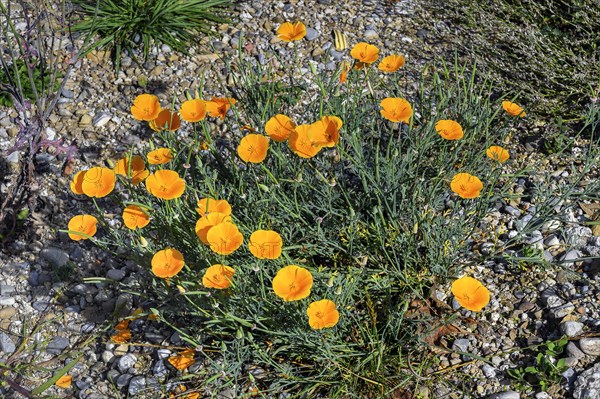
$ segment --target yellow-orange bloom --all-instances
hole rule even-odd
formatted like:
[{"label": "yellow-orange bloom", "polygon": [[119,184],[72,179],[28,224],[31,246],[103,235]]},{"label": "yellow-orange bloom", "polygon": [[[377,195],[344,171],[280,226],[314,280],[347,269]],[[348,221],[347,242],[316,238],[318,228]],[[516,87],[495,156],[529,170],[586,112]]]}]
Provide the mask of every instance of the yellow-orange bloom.
[{"label": "yellow-orange bloom", "polygon": [[238,147],[237,150],[239,156],[244,162],[259,163],[263,161],[266,157],[269,145],[269,139],[263,135],[257,134],[249,134],[242,138]]},{"label": "yellow-orange bloom", "polygon": [[526,115],[522,107],[521,107],[515,103],[508,101],[503,101],[502,104],[503,109],[510,115],[513,116],[525,117]]},{"label": "yellow-orange bloom", "polygon": [[214,212],[218,212],[227,215],[231,215],[232,211],[231,205],[225,200],[220,200],[209,198],[202,198],[197,202],[197,206],[196,211],[202,216]]},{"label": "yellow-orange bloom", "polygon": [[185,189],[185,181],[181,179],[176,171],[170,170],[159,170],[147,177],[145,184],[149,192],[156,197],[168,200],[180,197],[183,193]]},{"label": "yellow-orange bloom", "polygon": [[340,75],[339,79],[342,84],[347,80],[347,76],[351,68],[351,64],[347,61],[342,61],[342,62],[340,66]]},{"label": "yellow-orange bloom", "polygon": [[232,279],[235,273],[235,270],[229,266],[224,265],[220,264],[216,264],[209,267],[206,271],[202,279],[202,283],[206,288],[225,289],[230,288]]},{"label": "yellow-orange bloom", "polygon": [[115,330],[120,331],[128,329],[129,327],[130,320],[129,319],[125,319],[121,321],[114,327]]},{"label": "yellow-orange bloom", "polygon": [[382,59],[378,66],[378,69],[385,72],[394,72],[401,68],[401,67],[405,65],[405,57],[401,55],[391,55]]},{"label": "yellow-orange bloom", "polygon": [[155,253],[151,261],[152,271],[157,277],[164,278],[170,278],[178,274],[182,269],[185,262],[182,253],[173,248],[166,248]]},{"label": "yellow-orange bloom", "polygon": [[480,192],[483,188],[483,185],[479,178],[476,177],[467,173],[457,173],[453,178],[450,184],[451,190],[460,196],[461,198],[468,199],[476,198],[480,196]]},{"label": "yellow-orange bloom", "polygon": [[229,255],[240,247],[243,242],[243,236],[232,222],[223,222],[216,225],[209,230],[206,237],[212,250],[217,253],[223,255]]},{"label": "yellow-orange bloom", "polygon": [[334,116],[324,116],[318,121],[309,125],[307,135],[313,146],[333,147],[339,142],[339,131],[343,124],[342,120],[338,117]]},{"label": "yellow-orange bloom", "polygon": [[147,154],[148,162],[152,164],[158,165],[167,163],[173,159],[173,155],[170,149],[166,148],[159,148],[152,151]]},{"label": "yellow-orange bloom", "polygon": [[354,46],[350,53],[352,57],[360,62],[367,64],[370,64],[377,60],[379,53],[379,49],[375,46],[364,42],[360,42]]},{"label": "yellow-orange bloom", "polygon": [[308,297],[313,284],[313,279],[312,275],[308,270],[296,265],[289,265],[279,270],[273,279],[272,284],[273,289],[276,295],[280,297],[285,301],[290,301],[299,300]]},{"label": "yellow-orange bloom", "polygon": [[157,96],[149,94],[141,94],[134,99],[134,103],[131,108],[131,112],[134,118],[137,120],[151,121],[157,118],[161,110],[161,107]]},{"label": "yellow-orange bloom", "polygon": [[179,354],[168,358],[168,362],[174,367],[178,370],[183,370],[189,367],[195,362],[194,358],[195,352],[193,349],[186,349],[186,350],[179,352]]},{"label": "yellow-orange bloom", "polygon": [[149,216],[144,209],[136,205],[128,205],[124,210],[122,215],[125,226],[130,229],[134,230],[138,228],[142,228],[149,224],[150,219]]},{"label": "yellow-orange bloom", "polygon": [[115,343],[124,343],[130,340],[131,338],[131,331],[128,329],[125,329],[121,330],[117,333],[115,335],[111,336],[111,340]]},{"label": "yellow-orange bloom", "polygon": [[83,182],[84,180],[84,176],[86,172],[86,170],[82,170],[76,174],[70,184],[71,191],[75,194],[84,194],[82,187]]},{"label": "yellow-orange bloom", "polygon": [[469,310],[477,312],[482,310],[490,301],[490,295],[489,291],[481,282],[474,278],[467,276],[465,276],[453,282],[451,289],[453,294],[461,306]]},{"label": "yellow-orange bloom", "polygon": [[146,168],[143,158],[138,155],[134,155],[132,160],[130,163],[128,158],[124,158],[119,160],[115,166],[113,170],[116,174],[133,178],[132,179],[132,184],[136,185],[143,181],[151,173]]},{"label": "yellow-orange bloom", "polygon": [[67,374],[66,374],[62,376],[56,381],[55,385],[60,388],[65,389],[69,388],[72,384],[72,376]]},{"label": "yellow-orange bloom", "polygon": [[283,243],[281,236],[277,232],[270,230],[258,230],[253,232],[249,240],[249,250],[257,259],[276,259],[281,255]]},{"label": "yellow-orange bloom", "polygon": [[191,123],[198,122],[204,119],[206,115],[206,106],[204,101],[200,99],[192,99],[184,102],[180,109],[180,115],[182,119],[186,121]]},{"label": "yellow-orange bloom", "polygon": [[111,193],[115,187],[116,179],[115,173],[111,169],[100,167],[91,167],[84,175],[81,187],[83,193],[89,197],[94,197],[99,198],[104,197]]},{"label": "yellow-orange bloom", "polygon": [[301,22],[289,23],[291,22],[286,22],[281,24],[277,30],[277,37],[282,40],[287,42],[300,40],[305,37],[306,33],[306,29],[305,25]]},{"label": "yellow-orange bloom", "polygon": [[447,140],[458,140],[463,138],[464,134],[463,130],[460,124],[453,120],[439,120],[435,125],[435,129],[440,136]]},{"label": "yellow-orange bloom", "polygon": [[86,214],[82,215],[78,215],[71,218],[68,224],[68,230],[73,232],[68,234],[71,239],[76,241],[89,239],[87,236],[94,236],[97,230],[97,219],[91,215]]},{"label": "yellow-orange bloom", "polygon": [[211,100],[206,102],[206,107],[208,115],[212,117],[218,117],[224,119],[230,107],[237,102],[234,98],[214,98],[214,96]]},{"label": "yellow-orange bloom", "polygon": [[296,127],[296,128],[290,135],[288,140],[288,144],[291,150],[299,156],[303,158],[312,158],[322,150],[322,146],[313,143],[310,139],[308,133],[310,126],[306,124],[304,124]]},{"label": "yellow-orange bloom", "polygon": [[282,142],[288,139],[288,138],[295,128],[296,124],[288,117],[282,114],[277,114],[269,119],[265,125],[265,131],[270,138],[277,142]]},{"label": "yellow-orange bloom", "polygon": [[380,112],[384,118],[393,122],[403,122],[408,124],[413,112],[412,108],[409,102],[404,99],[400,98],[386,98],[380,102],[380,106],[383,108]]},{"label": "yellow-orange bloom", "polygon": [[209,242],[207,238],[208,231],[213,227],[221,223],[226,222],[232,222],[231,216],[224,213],[216,212],[210,212],[199,219],[196,224],[195,229],[196,234],[198,237],[204,244],[209,245]]},{"label": "yellow-orange bloom", "polygon": [[491,159],[499,162],[502,163],[506,162],[510,157],[508,151],[502,147],[498,146],[490,146],[486,151],[486,153]]},{"label": "yellow-orange bloom", "polygon": [[307,314],[309,318],[309,324],[311,328],[316,329],[330,328],[336,325],[339,320],[339,313],[334,302],[327,299],[312,302],[307,309]]},{"label": "yellow-orange bloom", "polygon": [[178,114],[167,109],[163,109],[165,110],[161,110],[156,119],[149,122],[149,125],[152,130],[157,131],[167,130],[172,132],[180,128],[181,124],[180,118]]}]

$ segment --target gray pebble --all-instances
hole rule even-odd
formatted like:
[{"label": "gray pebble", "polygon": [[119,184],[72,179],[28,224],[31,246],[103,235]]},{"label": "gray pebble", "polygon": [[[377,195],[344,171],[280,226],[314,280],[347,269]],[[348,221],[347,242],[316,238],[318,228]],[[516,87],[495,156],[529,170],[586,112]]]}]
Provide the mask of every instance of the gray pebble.
[{"label": "gray pebble", "polygon": [[118,370],[117,370],[112,369],[107,372],[107,377],[108,381],[113,382],[111,383],[116,383],[117,380],[120,376],[120,374]]},{"label": "gray pebble", "polygon": [[15,344],[10,336],[3,332],[0,332],[0,351],[5,353],[6,354],[13,353],[16,349],[16,348]]},{"label": "gray pebble", "polygon": [[515,391],[507,391],[505,392],[504,392],[493,394],[485,398],[490,399],[520,399],[520,393]]},{"label": "gray pebble", "polygon": [[93,119],[93,123],[92,121],[94,127],[102,127],[107,124],[110,120],[111,118],[110,114],[103,112],[99,112],[101,113],[96,114]]},{"label": "gray pebble", "polygon": [[544,241],[544,245],[548,247],[551,247],[560,245],[560,241],[556,235],[552,234],[553,235],[549,235]]},{"label": "gray pebble", "polygon": [[106,277],[113,280],[120,281],[126,276],[126,272],[124,270],[120,269],[109,269],[106,275]]},{"label": "gray pebble", "polygon": [[109,350],[105,350],[102,354],[101,358],[105,363],[109,363],[115,358],[114,354],[110,351]]},{"label": "gray pebble", "polygon": [[157,350],[157,354],[159,359],[165,359],[171,356],[172,353],[171,350],[165,348],[161,348]]},{"label": "gray pebble", "polygon": [[14,285],[2,284],[0,284],[0,295],[3,296],[7,296],[11,294],[15,293],[15,289]]},{"label": "gray pebble", "polygon": [[575,260],[581,257],[581,254],[578,250],[572,249],[562,255],[559,259],[560,261],[565,263],[566,266],[572,266],[574,262],[569,262]]},{"label": "gray pebble", "polygon": [[369,29],[365,31],[363,35],[365,39],[373,39],[377,37],[378,35],[376,31],[371,29]]},{"label": "gray pebble", "polygon": [[481,368],[486,378],[491,379],[495,378],[496,376],[496,369],[493,367],[487,364],[484,364]]},{"label": "gray pebble", "polygon": [[561,332],[569,337],[573,337],[578,335],[579,334],[580,334],[583,329],[583,324],[579,322],[575,321],[566,321],[562,323],[561,322],[560,328]]},{"label": "gray pebble", "polygon": [[564,304],[564,302],[560,297],[556,296],[548,296],[545,301],[548,308],[555,308],[560,306]]},{"label": "gray pebble", "polygon": [[69,259],[69,255],[64,251],[60,249],[52,247],[48,247],[50,248],[45,248],[40,251],[40,256],[49,262],[53,265],[60,268],[64,266],[68,263]]},{"label": "gray pebble", "polygon": [[575,306],[571,303],[569,302],[564,305],[551,309],[550,312],[551,317],[558,319],[562,318],[573,312],[575,310]]},{"label": "gray pebble", "polygon": [[511,206],[507,206],[504,208],[505,212],[506,212],[511,215],[517,217],[521,215],[521,211]]},{"label": "gray pebble", "polygon": [[153,375],[159,379],[164,379],[168,374],[168,370],[163,361],[164,360],[159,360],[154,364],[153,371]]},{"label": "gray pebble", "polygon": [[452,347],[453,350],[462,352],[466,352],[468,351],[469,341],[468,339],[463,338],[461,339],[457,339],[453,342]]},{"label": "gray pebble", "polygon": [[48,344],[46,348],[46,352],[57,355],[62,353],[70,344],[70,342],[69,338],[60,336],[56,336],[58,337],[53,338]]},{"label": "gray pebble", "polygon": [[130,374],[121,374],[117,379],[115,383],[118,388],[122,388],[126,387],[129,383],[133,376]]},{"label": "gray pebble", "polygon": [[313,28],[307,27],[306,30],[306,37],[305,35],[306,40],[311,41],[312,41],[318,38],[319,36],[319,32]]},{"label": "gray pebble", "polygon": [[0,306],[11,306],[15,304],[16,303],[16,299],[13,297],[0,297]]},{"label": "gray pebble", "polygon": [[566,348],[566,352],[569,357],[572,357],[577,359],[581,359],[585,357],[585,355],[577,346],[574,342],[569,342]]},{"label": "gray pebble", "polygon": [[584,353],[591,356],[600,356],[600,338],[582,338],[579,342],[579,346]]},{"label": "gray pebble", "polygon": [[600,398],[600,363],[596,363],[592,367],[580,374],[574,383],[573,396],[574,399],[581,399]]},{"label": "gray pebble", "polygon": [[118,369],[123,373],[127,372],[130,368],[134,367],[137,361],[136,355],[128,353],[123,356],[118,360],[117,365]]},{"label": "gray pebble", "polygon": [[137,394],[146,388],[146,378],[143,376],[137,376],[133,378],[132,378],[129,384],[128,391],[129,395],[133,396]]}]

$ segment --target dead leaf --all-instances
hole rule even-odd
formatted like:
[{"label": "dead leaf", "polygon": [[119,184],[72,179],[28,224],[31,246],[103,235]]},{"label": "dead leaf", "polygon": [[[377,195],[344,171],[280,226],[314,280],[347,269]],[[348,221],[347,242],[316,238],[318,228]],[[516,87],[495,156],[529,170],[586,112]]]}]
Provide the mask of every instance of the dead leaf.
[{"label": "dead leaf", "polygon": [[444,337],[447,336],[461,334],[467,334],[470,332],[466,330],[453,324],[446,324],[438,327],[426,335],[423,339],[424,342],[431,346],[439,347],[440,340]]}]

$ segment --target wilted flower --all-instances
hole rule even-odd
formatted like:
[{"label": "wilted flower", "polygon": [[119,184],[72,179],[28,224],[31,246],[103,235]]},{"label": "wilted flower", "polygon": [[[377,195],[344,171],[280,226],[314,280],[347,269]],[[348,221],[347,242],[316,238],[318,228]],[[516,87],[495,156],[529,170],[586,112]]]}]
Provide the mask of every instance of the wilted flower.
[{"label": "wilted flower", "polygon": [[310,125],[307,134],[309,139],[313,145],[328,147],[333,147],[339,142],[339,131],[343,124],[342,120],[338,117],[334,116],[324,116],[318,121]]},{"label": "wilted flower", "polygon": [[116,181],[115,173],[111,169],[100,167],[92,167],[84,174],[81,186],[83,193],[89,197],[94,197],[98,198],[105,197],[113,191]]},{"label": "wilted flower", "polygon": [[166,249],[158,251],[153,257],[151,261],[152,271],[157,277],[164,278],[170,278],[178,274],[182,269],[185,263],[181,252],[173,248],[166,248]]},{"label": "wilted flower", "polygon": [[161,107],[157,96],[149,94],[141,94],[134,99],[134,103],[131,108],[131,112],[134,118],[137,120],[151,121],[157,118],[161,110]]},{"label": "wilted flower", "polygon": [[146,168],[144,160],[138,155],[134,155],[130,164],[128,157],[119,160],[115,166],[113,170],[116,174],[133,178],[132,179],[132,184],[135,185],[139,184],[142,181],[148,176],[150,172]]},{"label": "wilted flower", "polygon": [[467,276],[465,276],[453,282],[451,290],[456,299],[461,306],[469,310],[477,312],[483,309],[490,301],[490,295],[489,291],[481,282],[474,278]]},{"label": "wilted flower", "polygon": [[55,384],[58,387],[64,389],[71,387],[72,383],[72,377],[71,375],[65,374],[58,379]]},{"label": "wilted flower", "polygon": [[82,187],[83,182],[84,180],[84,176],[86,172],[86,170],[82,170],[76,174],[70,184],[71,191],[75,194],[84,194]]},{"label": "wilted flower", "polygon": [[508,151],[502,147],[498,146],[490,146],[486,151],[486,153],[491,159],[499,162],[502,163],[506,162],[510,157]]},{"label": "wilted flower", "polygon": [[503,109],[510,115],[513,116],[525,117],[526,115],[522,107],[521,107],[515,103],[508,101],[503,101],[502,104]]},{"label": "wilted flower", "polygon": [[231,222],[231,217],[225,213],[217,212],[210,212],[199,219],[196,224],[195,229],[196,234],[201,241],[205,244],[209,245],[209,242],[207,238],[208,231],[213,227],[221,223],[226,222]]},{"label": "wilted flower", "polygon": [[388,120],[394,122],[403,122],[408,124],[413,112],[412,108],[409,102],[404,99],[400,98],[386,98],[380,102],[380,106],[383,108],[380,112],[383,117]]},{"label": "wilted flower", "polygon": [[128,329],[123,329],[125,330],[120,330],[119,332],[112,336],[111,337],[111,341],[115,343],[124,343],[130,340],[131,338],[131,331]]},{"label": "wilted flower", "polygon": [[480,192],[483,188],[482,182],[475,176],[471,175],[467,173],[457,173],[453,178],[450,184],[451,190],[457,194],[462,198],[467,199],[476,198],[480,196]]},{"label": "wilted flower", "polygon": [[218,117],[224,119],[226,115],[229,108],[237,102],[234,98],[214,98],[214,96],[211,100],[206,102],[206,109],[209,116],[214,117]]},{"label": "wilted flower", "polygon": [[350,53],[351,56],[355,59],[366,64],[370,64],[377,60],[379,53],[379,49],[375,46],[364,42],[360,42],[354,46]]},{"label": "wilted flower", "polygon": [[269,137],[275,141],[280,142],[287,140],[290,135],[296,126],[296,125],[290,118],[285,115],[281,114],[277,114],[269,119],[265,125],[265,131]]},{"label": "wilted flower", "polygon": [[193,349],[187,349],[177,354],[179,355],[169,357],[168,360],[169,363],[178,370],[183,370],[189,367],[195,362],[194,358],[195,352]]},{"label": "wilted flower", "polygon": [[400,55],[391,55],[382,59],[378,66],[378,69],[385,72],[395,72],[405,64],[405,60],[404,56]]},{"label": "wilted flower", "polygon": [[170,170],[158,170],[147,178],[145,183],[149,192],[156,197],[168,200],[180,197],[183,193],[185,189],[185,181],[181,179],[176,171]]},{"label": "wilted flower", "polygon": [[277,30],[277,36],[279,39],[287,42],[300,40],[305,37],[306,33],[306,29],[305,25],[301,22],[289,23],[291,22],[286,22],[281,24]]},{"label": "wilted flower", "polygon": [[267,137],[259,134],[249,134],[242,138],[238,147],[237,150],[239,156],[244,162],[259,163],[263,161],[266,157],[269,145],[269,141]]},{"label": "wilted flower", "polygon": [[339,313],[334,302],[324,298],[323,300],[312,302],[307,309],[307,314],[309,318],[309,324],[311,328],[316,329],[330,328],[336,325],[339,320]]},{"label": "wilted flower", "polygon": [[161,110],[156,119],[149,122],[149,125],[152,130],[157,131],[167,130],[172,132],[180,128],[181,122],[179,115],[175,112],[165,109],[163,110]]},{"label": "wilted flower", "polygon": [[173,155],[170,149],[166,148],[159,148],[148,153],[147,157],[150,164],[158,165],[167,163],[173,159]]},{"label": "wilted flower", "polygon": [[312,275],[308,270],[296,265],[289,265],[279,270],[273,279],[272,284],[273,289],[276,295],[280,297],[285,301],[290,301],[299,300],[308,297],[313,284],[313,279]]},{"label": "wilted flower", "polygon": [[204,119],[206,115],[206,107],[205,102],[201,99],[192,99],[184,102],[180,108],[180,112],[181,118],[190,123],[198,122]]},{"label": "wilted flower", "polygon": [[283,243],[281,236],[277,232],[270,230],[258,230],[253,232],[249,240],[249,250],[257,259],[276,259],[281,255]]},{"label": "wilted flower", "polygon": [[208,232],[206,237],[212,250],[217,253],[223,255],[227,255],[238,249],[243,244],[243,236],[235,225],[230,222],[223,222],[211,228]]},{"label": "wilted flower", "polygon": [[206,271],[202,279],[202,283],[206,288],[225,289],[230,288],[232,279],[235,273],[235,270],[229,266],[224,265],[220,264],[216,264],[209,267]]},{"label": "wilted flower", "polygon": [[290,135],[288,140],[288,144],[291,150],[299,156],[303,158],[311,158],[321,151],[322,146],[314,144],[310,139],[308,133],[310,126],[305,124],[296,127],[294,131]]},{"label": "wilted flower", "polygon": [[124,210],[122,215],[125,226],[130,229],[134,230],[138,228],[142,228],[149,224],[150,219],[149,216],[144,209],[136,205],[128,205]]},{"label": "wilted flower", "polygon": [[439,120],[435,125],[435,129],[440,136],[447,140],[457,140],[461,139],[464,135],[463,130],[460,124],[453,120]]},{"label": "wilted flower", "polygon": [[349,62],[347,61],[342,61],[341,65],[340,66],[340,78],[339,76],[340,83],[345,83],[346,79],[347,81],[347,76],[351,68],[351,66]]},{"label": "wilted flower", "polygon": [[[68,224],[68,230],[73,232],[68,234],[71,239],[76,241],[89,239],[87,236],[94,236],[97,230],[97,219],[91,215],[86,214],[82,215],[78,215],[71,218]],[[81,233],[83,234],[77,234],[77,232]]]},{"label": "wilted flower", "polygon": [[225,200],[219,200],[211,198],[202,198],[197,202],[197,206],[196,211],[202,216],[213,212],[217,212],[222,213],[226,215],[231,215],[232,211],[231,205]]}]

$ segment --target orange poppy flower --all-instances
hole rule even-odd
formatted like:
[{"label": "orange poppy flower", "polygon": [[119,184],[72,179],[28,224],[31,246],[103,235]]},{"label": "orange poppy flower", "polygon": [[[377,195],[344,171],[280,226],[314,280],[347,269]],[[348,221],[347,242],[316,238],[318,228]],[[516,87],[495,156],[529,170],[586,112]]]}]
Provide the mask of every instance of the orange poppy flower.
[{"label": "orange poppy flower", "polygon": [[112,192],[115,186],[116,180],[115,173],[111,169],[100,167],[92,167],[85,173],[81,187],[83,193],[89,197],[101,198],[106,196]]},{"label": "orange poppy flower", "polygon": [[75,194],[84,194],[82,187],[82,184],[84,180],[84,176],[86,172],[86,170],[82,170],[76,174],[70,184],[71,191]]},{"label": "orange poppy flower", "polygon": [[94,216],[85,214],[83,215],[78,215],[71,218],[68,224],[68,230],[81,233],[86,235],[86,236],[80,234],[74,233],[67,233],[71,239],[76,241],[88,239],[88,236],[94,236],[97,230],[97,220]]},{"label": "orange poppy flower", "polygon": [[159,170],[147,177],[145,184],[148,191],[155,196],[167,200],[178,198],[182,195],[185,189],[185,181],[181,179],[176,171],[170,170]]},{"label": "orange poppy flower", "polygon": [[195,360],[194,359],[195,351],[192,349],[187,349],[177,354],[179,355],[169,357],[168,360],[169,363],[178,370],[183,370],[194,364]]},{"label": "orange poppy flower", "polygon": [[352,57],[360,62],[367,64],[370,64],[377,60],[379,53],[379,49],[375,46],[364,42],[360,42],[354,46],[350,53]]},{"label": "orange poppy flower", "polygon": [[129,329],[125,329],[121,330],[112,336],[111,337],[111,341],[115,343],[123,343],[128,342],[131,338],[131,331]]},{"label": "orange poppy flower", "polygon": [[206,106],[204,101],[200,99],[192,99],[184,102],[180,109],[180,114],[182,119],[186,121],[191,123],[198,122],[204,119],[206,115]]},{"label": "orange poppy flower", "polygon": [[132,179],[132,184],[136,185],[143,181],[151,173],[146,168],[143,158],[138,155],[134,155],[132,160],[130,164],[128,157],[119,160],[115,166],[113,170],[116,174],[131,177]]},{"label": "orange poppy flower", "polygon": [[272,284],[273,289],[276,295],[280,297],[285,301],[290,301],[299,300],[308,297],[313,284],[313,279],[312,275],[308,270],[296,265],[289,265],[279,270],[273,279]]},{"label": "orange poppy flower", "polygon": [[230,107],[237,102],[234,98],[216,98],[212,97],[211,101],[206,102],[206,107],[208,115],[212,117],[218,117],[224,119]]},{"label": "orange poppy flower", "polygon": [[129,327],[130,320],[129,319],[125,319],[121,321],[114,327],[115,330],[122,331],[128,329]]},{"label": "orange poppy flower", "polygon": [[347,79],[347,75],[351,68],[351,66],[349,62],[348,61],[344,61],[341,63],[340,70],[340,79],[339,77],[340,83],[345,83],[345,82]]},{"label": "orange poppy flower", "polygon": [[141,94],[134,99],[134,103],[131,108],[131,112],[134,118],[137,120],[151,121],[157,118],[161,110],[161,107],[157,96],[149,94]]},{"label": "orange poppy flower", "polygon": [[310,125],[307,134],[312,144],[314,145],[326,147],[333,147],[339,142],[339,131],[343,124],[342,120],[338,117],[334,116],[324,116],[318,121]]},{"label": "orange poppy flower", "polygon": [[166,249],[158,251],[153,257],[151,261],[152,271],[157,277],[164,278],[170,278],[178,274],[182,269],[185,263],[182,253],[173,248],[166,248]]},{"label": "orange poppy flower", "polygon": [[281,236],[277,232],[270,230],[258,230],[253,232],[249,240],[249,250],[257,259],[276,259],[281,255],[283,243]]},{"label": "orange poppy flower", "polygon": [[515,103],[508,101],[503,101],[502,104],[503,109],[510,115],[513,116],[525,117],[526,115],[522,107],[521,107]]},{"label": "orange poppy flower", "polygon": [[300,40],[305,37],[306,33],[306,29],[305,25],[301,22],[289,23],[291,22],[286,22],[281,24],[277,30],[277,37],[281,40],[288,42]]},{"label": "orange poppy flower", "polygon": [[309,318],[309,324],[311,328],[316,329],[330,328],[336,325],[339,320],[339,313],[336,308],[336,304],[332,301],[327,299],[312,302],[307,309],[307,314]]},{"label": "orange poppy flower", "polygon": [[491,146],[486,150],[486,154],[493,160],[502,163],[506,162],[510,157],[509,152],[505,149],[503,147],[497,146]]},{"label": "orange poppy flower", "polygon": [[67,374],[65,374],[58,379],[55,384],[58,387],[63,389],[67,389],[71,387],[72,383],[72,376]]},{"label": "orange poppy flower", "polygon": [[288,140],[288,144],[291,150],[299,156],[303,158],[312,158],[322,150],[322,146],[314,144],[310,139],[308,132],[311,126],[304,124],[296,127],[296,128],[290,135]]},{"label": "orange poppy flower", "polygon": [[138,228],[142,228],[149,224],[150,219],[149,216],[144,209],[136,205],[128,205],[124,210],[122,216],[124,223],[126,227],[132,230],[136,230]]},{"label": "orange poppy flower", "polygon": [[209,230],[213,227],[221,223],[226,222],[231,222],[231,217],[225,213],[215,212],[211,212],[202,217],[198,220],[196,224],[195,229],[196,234],[201,241],[206,245],[210,245],[207,236]]},{"label": "orange poppy flower", "polygon": [[391,73],[396,71],[405,65],[405,57],[401,55],[391,55],[382,59],[377,68],[382,71]]},{"label": "orange poppy flower", "polygon": [[483,188],[482,182],[475,176],[471,175],[467,173],[457,173],[453,178],[450,184],[451,190],[460,196],[461,198],[468,199],[476,198],[480,196],[480,192]]},{"label": "orange poppy flower", "polygon": [[447,140],[458,140],[463,138],[464,134],[463,130],[460,124],[453,120],[439,120],[435,125],[435,129],[440,136]]},{"label": "orange poppy flower", "polygon": [[166,148],[159,148],[152,151],[147,154],[148,162],[155,165],[165,164],[173,159],[173,155],[170,149]]},{"label": "orange poppy flower", "polygon": [[190,392],[192,393],[188,393],[184,398],[185,399],[198,399],[200,397],[200,393],[196,392]]},{"label": "orange poppy flower", "polygon": [[403,122],[408,124],[413,112],[412,108],[409,102],[404,99],[400,98],[386,98],[380,102],[380,106],[383,108],[380,112],[383,117],[388,120],[394,122]]},{"label": "orange poppy flower", "polygon": [[259,163],[263,161],[266,157],[269,145],[269,141],[267,137],[259,134],[249,134],[242,138],[238,147],[237,150],[239,156],[244,162]]},{"label": "orange poppy flower", "polygon": [[202,283],[206,288],[225,289],[230,288],[232,279],[235,273],[235,270],[229,266],[224,265],[220,264],[216,264],[209,267],[206,271],[202,279]]},{"label": "orange poppy flower", "polygon": [[202,198],[197,202],[197,206],[196,211],[202,216],[214,212],[218,212],[227,215],[231,215],[232,211],[231,205],[225,200],[218,200],[210,198]]},{"label": "orange poppy flower", "polygon": [[477,312],[482,310],[490,301],[490,295],[489,291],[481,282],[474,278],[466,276],[452,282],[451,291],[461,306],[469,310]]},{"label": "orange poppy flower", "polygon": [[167,109],[163,109],[165,110],[161,110],[156,119],[149,122],[149,125],[152,130],[159,132],[165,130],[172,132],[180,128],[181,124],[180,118],[178,114]]},{"label": "orange poppy flower", "polygon": [[216,225],[209,230],[206,237],[212,250],[217,253],[223,255],[227,255],[238,249],[243,244],[243,236],[232,222],[223,222]]},{"label": "orange poppy flower", "polygon": [[265,125],[265,131],[270,138],[277,142],[282,142],[288,139],[288,138],[295,128],[296,124],[288,117],[282,114],[277,114],[269,119]]}]

